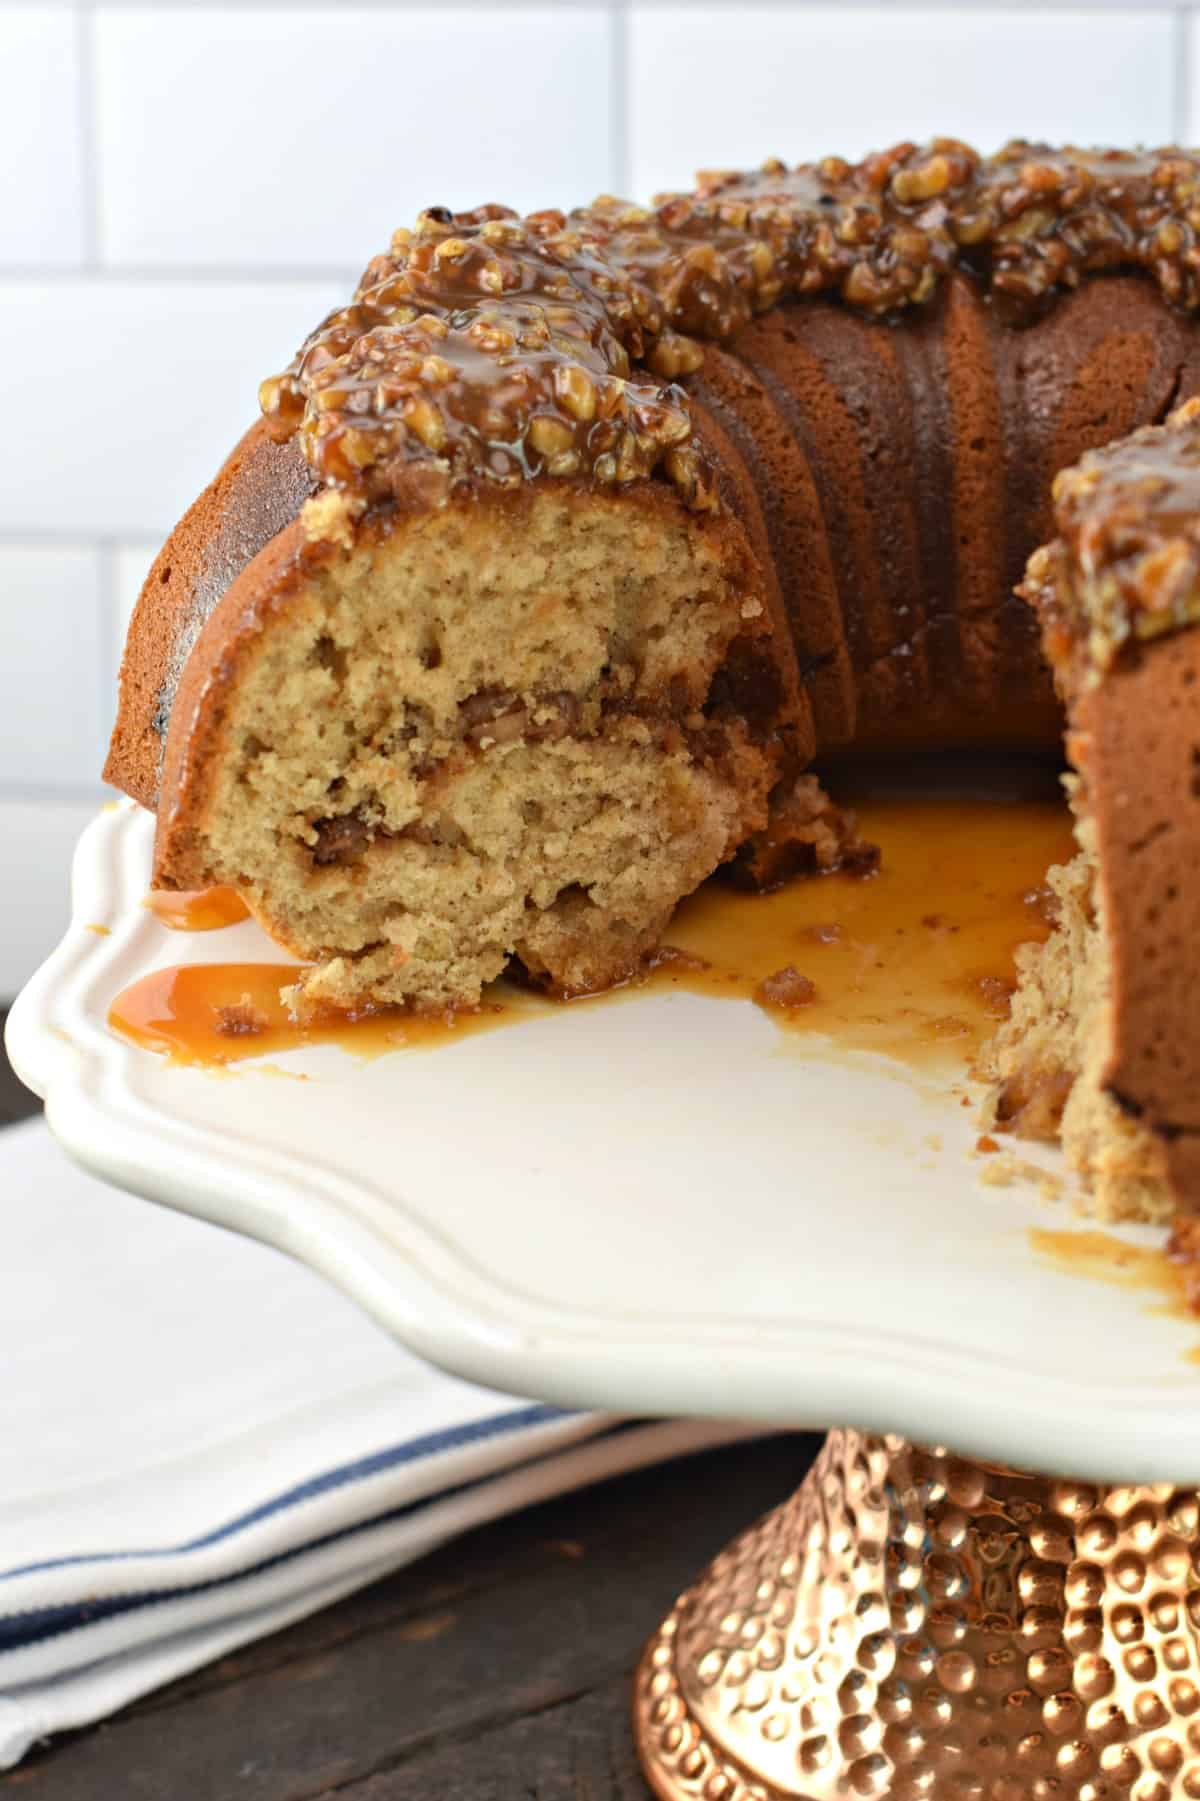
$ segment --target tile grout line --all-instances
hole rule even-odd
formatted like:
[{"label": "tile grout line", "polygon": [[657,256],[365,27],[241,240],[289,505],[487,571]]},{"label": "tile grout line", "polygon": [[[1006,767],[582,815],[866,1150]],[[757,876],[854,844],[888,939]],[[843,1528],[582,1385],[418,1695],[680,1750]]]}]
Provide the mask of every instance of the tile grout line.
[{"label": "tile grout line", "polygon": [[60,551],[66,553],[110,551],[114,553],[124,549],[143,549],[161,543],[163,533],[152,528],[137,528],[122,532],[91,532],[84,529],[60,528],[18,528],[0,527],[0,551],[16,551],[35,552]]},{"label": "tile grout line", "polygon": [[82,163],[81,176],[84,270],[92,274],[99,269],[101,262],[101,201],[97,117],[97,95],[94,15],[87,6],[78,6],[74,15],[78,61],[78,146]]},{"label": "tile grout line", "polygon": [[[1041,0],[914,0],[900,9],[909,12],[982,11],[1017,16],[1053,11],[1102,15],[1114,13],[1169,13],[1177,9],[1178,0],[1049,0],[1048,6]],[[763,4],[789,10],[836,10],[838,5],[851,10],[888,10],[886,0],[762,0]],[[549,10],[546,0],[455,0],[439,10],[465,13],[527,9],[532,5],[542,11]],[[253,10],[269,12],[336,11],[336,0],[249,0]],[[139,13],[164,12],[183,17],[197,9],[186,0],[121,0],[122,9]],[[428,10],[430,0],[354,0],[360,9],[378,13]],[[45,0],[56,10],[102,11],[106,0]],[[669,10],[711,2],[707,0],[636,0],[648,10]],[[585,12],[596,9],[595,0],[557,0],[556,10]],[[0,15],[23,4],[28,6],[29,0],[0,0]],[[235,15],[241,8],[226,2],[222,9]],[[730,0],[710,0],[717,4],[728,4]]]},{"label": "tile grout line", "polygon": [[[117,550],[113,542],[99,542],[95,551],[98,561],[98,598],[103,650],[97,660],[98,668],[96,674],[99,690],[101,734],[105,736],[112,721],[121,651],[118,641]],[[102,742],[97,748],[102,762],[106,746]]]},{"label": "tile grout line", "polygon": [[[1169,14],[1178,9],[1178,0],[1051,0],[1047,6],[1038,0],[915,0],[897,9],[910,13],[988,12],[1018,19],[1046,11],[1099,16],[1118,14]],[[886,10],[886,0],[758,0],[759,4],[779,11]],[[337,0],[249,0],[253,10],[275,13],[335,11]],[[530,0],[454,0],[438,10],[464,14],[511,11],[529,8]],[[182,18],[197,10],[188,0],[121,0],[124,10],[145,14],[166,13]],[[429,9],[429,0],[353,0],[360,9],[373,13],[395,13]],[[730,0],[635,0],[646,11],[680,10],[695,6],[728,5]],[[95,13],[104,9],[105,0],[42,0],[51,10]],[[597,10],[595,0],[557,0],[556,10],[580,13]],[[30,0],[0,0],[0,16],[22,4]],[[546,0],[532,0],[537,10],[547,11]],[[226,2],[222,9],[234,15],[241,9]]]},{"label": "tile grout line", "polygon": [[630,111],[629,106],[630,34],[629,0],[612,0],[610,11],[611,44],[610,67],[610,129],[612,133],[612,160],[616,195],[631,199],[631,148],[629,134]]},{"label": "tile grout line", "polygon": [[1194,18],[1191,8],[1181,7],[1175,15],[1173,35],[1174,59],[1172,105],[1172,138],[1175,143],[1182,144],[1186,141],[1189,124],[1191,89],[1191,55],[1193,46]]},{"label": "tile grout line", "polygon": [[98,777],[93,785],[75,783],[45,784],[0,780],[0,809],[9,806],[34,806],[58,805],[65,806],[95,805],[102,800],[109,788]]},{"label": "tile grout line", "polygon": [[156,544],[159,533],[149,526],[131,531],[91,531],[53,526],[0,526],[0,549],[7,551],[91,551],[141,549],[148,544]]},{"label": "tile grout line", "polygon": [[352,288],[362,270],[350,273],[345,267],[321,265],[307,267],[256,265],[146,265],[97,262],[82,268],[63,268],[32,264],[0,265],[0,283],[62,285],[99,283],[104,285],[126,283],[203,286],[250,284],[261,285],[349,284]]}]

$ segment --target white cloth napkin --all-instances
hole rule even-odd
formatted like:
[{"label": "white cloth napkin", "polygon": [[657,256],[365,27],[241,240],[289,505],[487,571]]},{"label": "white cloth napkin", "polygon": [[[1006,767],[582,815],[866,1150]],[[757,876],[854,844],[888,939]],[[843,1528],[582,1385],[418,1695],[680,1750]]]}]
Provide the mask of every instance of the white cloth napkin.
[{"label": "white cloth napkin", "polygon": [[483,1521],[614,1473],[753,1433],[730,1423],[624,1421],[532,1404],[456,1381],[416,1360],[310,1271],[253,1242],[109,1189],[70,1164],[39,1121],[0,1132],[0,1769],[14,1765],[39,1737],[96,1720],[156,1686],[309,1613]]}]

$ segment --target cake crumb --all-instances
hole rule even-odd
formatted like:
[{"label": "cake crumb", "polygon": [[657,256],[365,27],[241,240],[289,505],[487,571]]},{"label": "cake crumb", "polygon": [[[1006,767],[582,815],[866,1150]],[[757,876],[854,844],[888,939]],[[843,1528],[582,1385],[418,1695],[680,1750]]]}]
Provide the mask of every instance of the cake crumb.
[{"label": "cake crumb", "polygon": [[1017,1182],[1029,1182],[1035,1185],[1042,1199],[1048,1201],[1061,1199],[1065,1186],[1059,1177],[1009,1151],[1000,1151],[991,1156],[979,1173],[979,1179],[984,1185],[1008,1187]]},{"label": "cake crumb", "polygon": [[300,515],[305,538],[310,543],[336,543],[347,549],[353,545],[354,527],[363,510],[363,503],[337,489],[331,489],[311,497],[302,507]]},{"label": "cake crumb", "polygon": [[1191,1312],[1200,1314],[1200,1218],[1177,1213],[1173,1219],[1166,1249],[1167,1258],[1178,1268],[1186,1305]]},{"label": "cake crumb", "polygon": [[258,1035],[266,1030],[268,1022],[265,1016],[253,1006],[250,995],[244,993],[237,1003],[215,1008],[216,1030],[220,1035],[233,1037]]},{"label": "cake crumb", "polygon": [[990,1017],[1003,1020],[1010,1016],[1012,998],[1016,985],[1013,980],[991,975],[977,977],[976,988]]},{"label": "cake crumb", "polygon": [[755,991],[754,1000],[760,1007],[792,1011],[814,1004],[817,998],[817,990],[815,984],[792,965],[788,965],[764,978]]},{"label": "cake crumb", "polygon": [[279,1079],[284,1079],[300,1082],[307,1082],[312,1078],[306,1073],[286,1068],[272,1062],[257,1061],[250,1066],[256,1074]]},{"label": "cake crumb", "polygon": [[960,932],[961,927],[941,913],[934,912],[922,916],[920,924],[930,931],[940,934],[956,934]]},{"label": "cake crumb", "polygon": [[646,962],[647,971],[655,971],[663,968],[674,969],[682,973],[687,971],[702,972],[711,968],[711,964],[705,959],[668,944],[663,944],[651,953]]}]

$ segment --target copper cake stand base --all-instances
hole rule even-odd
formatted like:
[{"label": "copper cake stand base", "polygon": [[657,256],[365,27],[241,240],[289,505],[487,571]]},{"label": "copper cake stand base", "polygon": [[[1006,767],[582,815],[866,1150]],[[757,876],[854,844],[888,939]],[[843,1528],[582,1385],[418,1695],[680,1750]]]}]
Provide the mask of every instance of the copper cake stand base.
[{"label": "copper cake stand base", "polygon": [[1106,1486],[1030,1476],[917,1448],[902,1439],[833,1432],[799,1492],[725,1549],[679,1601],[642,1656],[634,1698],[635,1733],[646,1777],[661,1801],[853,1801],[853,1797],[887,1797],[889,1801],[1176,1801],[1200,1799],[1200,1494],[1172,1486]]}]

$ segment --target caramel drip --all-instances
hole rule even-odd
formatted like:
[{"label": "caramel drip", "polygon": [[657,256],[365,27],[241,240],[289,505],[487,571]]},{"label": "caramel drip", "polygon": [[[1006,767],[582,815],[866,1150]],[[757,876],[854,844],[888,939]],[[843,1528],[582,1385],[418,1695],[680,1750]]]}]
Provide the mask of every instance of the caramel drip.
[{"label": "caramel drip", "polygon": [[369,1059],[394,1050],[441,1045],[499,1025],[544,1003],[515,992],[492,994],[478,1010],[419,1017],[392,1008],[354,1018],[332,1017],[302,1024],[294,1020],[280,992],[296,980],[297,965],[272,963],[217,963],[175,966],[157,970],[122,991],[109,1009],[108,1023],[114,1031],[144,1049],[165,1055],[174,1063],[215,1067],[330,1042],[358,1057]]},{"label": "caramel drip", "polygon": [[1058,802],[878,801],[858,808],[860,830],[884,852],[879,872],[866,878],[843,872],[796,883],[771,895],[741,897],[712,882],[680,906],[668,932],[669,948],[653,978],[655,983],[710,995],[753,1000],[791,1033],[825,1036],[841,1049],[877,1051],[919,1068],[947,1061],[969,1066],[1006,1012],[1014,977],[1013,953],[1021,942],[1044,940],[1050,930],[1034,896],[1049,864],[1071,857],[1073,846],[1066,811]]},{"label": "caramel drip", "polygon": [[[832,1040],[840,1048],[885,1052],[913,1067],[969,1063],[1004,1012],[1013,977],[1013,951],[1018,943],[1047,935],[1046,921],[1030,898],[1051,862],[1072,854],[1067,814],[1060,802],[881,800],[860,808],[860,829],[884,850],[883,868],[870,878],[839,874],[799,881],[769,896],[746,895],[714,880],[680,907],[669,931],[670,945],[644,979],[616,993],[571,1003],[571,1008],[638,1000],[648,986],[758,1004],[788,1033]],[[559,1005],[507,983],[493,985],[481,1010],[425,1019],[390,1009],[357,1019],[294,1023],[279,991],[295,980],[295,964],[189,964],[154,972],[119,995],[108,1014],[112,1027],[135,1043],[181,1062],[216,1066],[330,1041],[360,1056],[374,1056],[398,1047],[433,1046],[535,1015],[553,1016]]]},{"label": "caramel drip", "polygon": [[[1135,1246],[1099,1229],[1076,1231],[1029,1228],[1029,1241],[1035,1252],[1066,1274],[1156,1296],[1160,1304],[1153,1310],[1178,1318],[1195,1319],[1200,1312],[1200,1302],[1195,1291],[1194,1265],[1171,1255],[1168,1248]],[[1200,1345],[1188,1352],[1188,1361],[1200,1362]]]},{"label": "caramel drip", "polygon": [[1163,1296],[1173,1306],[1182,1301],[1182,1282],[1179,1269],[1160,1247],[1148,1248],[1130,1244],[1109,1233],[1096,1229],[1075,1231],[1029,1228],[1029,1240],[1033,1249],[1063,1271],[1126,1288],[1151,1290]]},{"label": "caramel drip", "polygon": [[968,267],[1007,305],[1026,311],[1093,272],[1138,267],[1153,277],[1168,300],[1191,309],[1200,301],[1200,276],[1195,253],[1199,160],[1175,148],[1143,152],[1058,150],[1018,140],[986,160],[961,142],[940,138],[924,148],[906,142],[852,164],[836,157],[790,169],[774,160],[753,174],[708,173],[691,194],[665,196],[649,209],[605,197],[568,215],[549,210],[522,218],[498,205],[459,214],[433,207],[369,264],[350,305],[336,311],[310,336],[285,374],[262,384],[262,408],[282,438],[297,430],[319,480],[358,499],[430,504],[459,479],[512,482],[543,475],[585,478],[608,485],[664,474],[696,508],[716,504],[712,466],[692,439],[688,399],[673,381],[701,366],[700,340],[722,341],[787,296],[828,295],[875,317],[927,302],[955,266]]},{"label": "caramel drip", "polygon": [[164,890],[151,891],[144,904],[162,924],[173,930],[191,932],[209,931],[236,924],[250,917],[249,909],[237,890],[228,886],[220,886],[202,890],[173,892]]},{"label": "caramel drip", "polygon": [[1088,453],[1057,477],[1052,487],[1059,538],[1034,553],[1022,592],[1041,612],[1050,660],[1064,661],[1079,644],[1095,664],[1106,668],[1125,646],[1200,622],[1200,398],[1189,399],[1161,425],[1144,427],[1117,443]]}]

